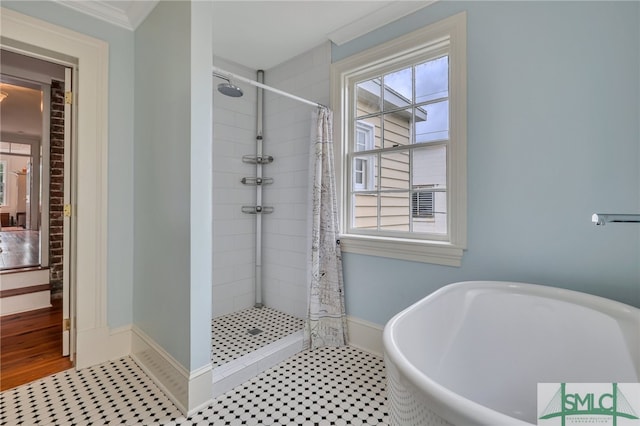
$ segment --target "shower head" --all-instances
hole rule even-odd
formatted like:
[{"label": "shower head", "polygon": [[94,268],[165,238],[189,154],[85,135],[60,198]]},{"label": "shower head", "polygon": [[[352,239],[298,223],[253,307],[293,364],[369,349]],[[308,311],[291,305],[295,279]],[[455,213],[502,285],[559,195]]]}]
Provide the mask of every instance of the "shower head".
[{"label": "shower head", "polygon": [[229,81],[225,83],[220,83],[218,86],[218,91],[223,94],[227,96],[234,97],[239,97],[243,96],[243,92],[242,89],[236,86]]},{"label": "shower head", "polygon": [[243,92],[241,88],[233,84],[228,77],[225,76],[216,72],[213,72],[213,76],[222,79],[226,81],[226,83],[220,83],[218,86],[218,91],[223,94],[227,96],[234,97],[239,97],[243,96]]}]

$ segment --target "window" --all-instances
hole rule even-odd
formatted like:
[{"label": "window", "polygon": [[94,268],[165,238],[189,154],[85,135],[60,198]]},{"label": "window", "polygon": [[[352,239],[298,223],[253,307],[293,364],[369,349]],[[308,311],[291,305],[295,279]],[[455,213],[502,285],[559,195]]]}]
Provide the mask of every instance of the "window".
[{"label": "window", "polygon": [[342,145],[337,159],[341,193],[340,202],[343,251],[459,266],[466,242],[466,20],[463,13],[331,65],[334,98],[342,101],[335,107],[337,140]]},{"label": "window", "polygon": [[0,163],[0,205],[4,206],[6,203],[7,173],[7,162],[3,160]]},{"label": "window", "polygon": [[[369,190],[373,189],[374,179],[374,165],[372,156],[355,156],[353,162],[353,177],[354,187],[358,190]],[[357,123],[355,139],[355,151],[358,152],[370,151],[374,148],[375,130],[374,126],[365,122]]]}]

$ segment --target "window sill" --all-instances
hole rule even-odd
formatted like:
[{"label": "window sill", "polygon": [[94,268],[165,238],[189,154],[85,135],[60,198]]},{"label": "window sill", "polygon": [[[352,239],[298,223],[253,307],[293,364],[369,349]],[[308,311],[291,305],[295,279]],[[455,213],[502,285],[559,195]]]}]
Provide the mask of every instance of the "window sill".
[{"label": "window sill", "polygon": [[464,251],[462,247],[455,246],[449,243],[440,243],[432,241],[427,241],[393,238],[352,235],[340,235],[340,241],[341,251],[349,253],[354,253],[389,258],[435,264],[456,267],[460,267]]}]

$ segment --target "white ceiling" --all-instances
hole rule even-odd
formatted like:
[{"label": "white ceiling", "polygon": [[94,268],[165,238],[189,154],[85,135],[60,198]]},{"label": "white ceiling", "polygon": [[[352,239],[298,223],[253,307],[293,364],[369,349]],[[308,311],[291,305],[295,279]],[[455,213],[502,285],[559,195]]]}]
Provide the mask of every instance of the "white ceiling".
[{"label": "white ceiling", "polygon": [[330,40],[337,44],[342,44],[425,6],[433,2],[420,1],[325,1],[300,0],[296,1],[214,1],[213,54],[254,69],[268,69]]},{"label": "white ceiling", "polygon": [[0,90],[8,95],[0,104],[0,129],[3,140],[8,137],[14,140],[24,137],[40,138],[42,131],[42,97],[40,83],[50,84],[51,79],[64,80],[65,70],[64,66],[25,56],[13,52],[2,50],[0,56]]},{"label": "white ceiling", "polygon": [[[339,45],[430,4],[435,0],[359,0],[355,1],[321,0],[256,1],[248,0],[213,0],[213,49],[215,55],[254,69],[268,69],[330,40]],[[109,1],[87,0],[53,0],[65,6],[122,27],[133,30],[140,24],[157,4],[159,0],[115,0]]]},{"label": "white ceiling", "polygon": [[0,88],[7,96],[4,100],[0,102],[0,121],[2,124],[2,130],[3,140],[5,135],[18,136],[27,136],[39,138],[42,132],[42,113],[41,108],[42,94],[40,90],[15,85],[2,82]]},{"label": "white ceiling", "polygon": [[[290,0],[286,1],[264,0],[192,0],[197,1],[213,1],[213,47],[215,55],[256,70],[261,69],[267,70],[329,40],[339,45],[344,43],[430,4],[436,0],[367,0],[349,1],[327,0]],[[40,91],[3,84],[2,91],[10,94],[0,106],[0,119],[2,123],[2,131],[29,136],[38,136],[41,132]],[[133,31],[144,20],[157,4],[159,0],[51,0],[82,13]],[[3,51],[2,60],[3,74],[10,73],[13,68],[50,73],[52,70],[21,62],[18,56]],[[4,75],[2,83],[14,83]],[[15,114],[18,110],[29,111],[28,114]],[[25,86],[18,81],[18,86]]]}]

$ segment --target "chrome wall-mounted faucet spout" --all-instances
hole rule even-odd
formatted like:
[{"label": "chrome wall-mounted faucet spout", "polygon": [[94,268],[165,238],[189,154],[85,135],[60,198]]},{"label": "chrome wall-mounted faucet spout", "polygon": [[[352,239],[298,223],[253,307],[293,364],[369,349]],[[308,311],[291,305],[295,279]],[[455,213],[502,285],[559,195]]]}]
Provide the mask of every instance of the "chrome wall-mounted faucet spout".
[{"label": "chrome wall-mounted faucet spout", "polygon": [[596,225],[604,225],[607,223],[640,223],[640,214],[592,214],[592,222]]}]

